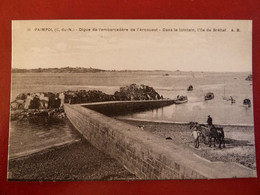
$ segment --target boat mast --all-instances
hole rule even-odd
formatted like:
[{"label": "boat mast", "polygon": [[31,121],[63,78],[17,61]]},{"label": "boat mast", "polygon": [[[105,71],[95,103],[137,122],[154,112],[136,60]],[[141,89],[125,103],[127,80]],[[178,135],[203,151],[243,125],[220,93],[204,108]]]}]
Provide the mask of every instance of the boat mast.
[{"label": "boat mast", "polygon": [[223,99],[226,100],[225,93],[225,78],[224,80],[224,94]]},{"label": "boat mast", "polygon": [[225,80],[224,82],[224,98],[225,96]]}]

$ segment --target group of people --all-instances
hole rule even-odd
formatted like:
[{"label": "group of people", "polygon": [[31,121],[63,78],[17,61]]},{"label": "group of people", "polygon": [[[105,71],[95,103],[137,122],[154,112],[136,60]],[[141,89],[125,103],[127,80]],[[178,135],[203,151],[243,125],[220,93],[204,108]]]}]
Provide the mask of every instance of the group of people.
[{"label": "group of people", "polygon": [[15,104],[17,109],[44,109],[59,108],[63,108],[65,99],[65,97],[64,93],[60,93],[56,94],[52,93],[28,93],[26,94],[21,94],[17,96],[15,101],[11,102],[14,104]]}]

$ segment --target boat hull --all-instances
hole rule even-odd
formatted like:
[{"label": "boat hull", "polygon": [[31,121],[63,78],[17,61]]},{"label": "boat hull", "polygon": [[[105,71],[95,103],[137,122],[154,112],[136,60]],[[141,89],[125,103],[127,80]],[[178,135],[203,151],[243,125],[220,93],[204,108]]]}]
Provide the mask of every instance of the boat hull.
[{"label": "boat hull", "polygon": [[204,99],[205,101],[214,99],[214,94],[213,93],[209,93],[205,95]]},{"label": "boat hull", "polygon": [[176,104],[180,104],[187,103],[189,101],[187,100],[175,100],[174,103]]}]

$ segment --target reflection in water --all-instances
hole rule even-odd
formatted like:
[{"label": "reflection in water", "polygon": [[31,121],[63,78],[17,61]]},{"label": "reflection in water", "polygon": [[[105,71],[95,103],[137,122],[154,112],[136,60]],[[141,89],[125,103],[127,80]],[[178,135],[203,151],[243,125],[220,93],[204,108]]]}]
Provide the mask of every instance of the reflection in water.
[{"label": "reflection in water", "polygon": [[[196,121],[200,123],[206,123],[207,117],[210,114],[213,118],[213,123],[218,124],[248,124],[252,125],[254,121],[253,116],[253,105],[250,108],[243,106],[243,101],[246,97],[253,101],[252,86],[248,81],[245,81],[245,74],[235,73],[208,73],[206,74],[201,74],[198,78],[195,73],[195,78],[186,77],[186,80],[176,79],[175,78],[174,83],[167,82],[168,86],[158,88],[158,93],[163,95],[165,97],[172,98],[176,98],[177,95],[184,95],[188,97],[188,102],[183,104],[175,104],[151,111],[147,111],[119,117],[125,118],[129,118],[149,120],[155,120],[175,122],[185,122]],[[213,92],[215,94],[215,98],[208,101],[204,101],[204,95],[209,92]],[[183,86],[187,86],[192,83],[195,90],[191,91],[187,91]],[[230,98],[231,95],[237,102],[233,104],[229,101],[224,100],[224,98]]]},{"label": "reflection in water", "polygon": [[212,116],[215,124],[253,124],[253,107],[249,108],[238,104],[232,104],[227,101],[223,101],[211,100],[213,101],[199,102],[191,102],[183,104],[175,104],[161,108],[151,110],[138,113],[133,113],[129,115],[119,116],[121,118],[129,118],[150,120],[154,120],[176,122],[185,122],[196,121],[200,123],[206,123],[207,118],[208,114]]}]

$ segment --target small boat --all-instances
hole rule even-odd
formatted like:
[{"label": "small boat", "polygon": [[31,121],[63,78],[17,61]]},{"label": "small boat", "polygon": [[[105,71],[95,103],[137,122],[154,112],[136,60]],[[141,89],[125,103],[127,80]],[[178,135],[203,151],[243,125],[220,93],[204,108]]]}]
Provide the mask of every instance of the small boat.
[{"label": "small boat", "polygon": [[224,88],[224,93],[223,100],[228,101],[232,102],[230,103],[232,104],[236,103],[236,101],[232,96],[228,97],[225,95],[225,85]]},{"label": "small boat", "polygon": [[243,100],[243,105],[249,107],[251,107],[251,103],[250,99],[247,98]]},{"label": "small boat", "polygon": [[252,75],[252,74],[248,75],[248,77],[244,80],[251,81],[253,80]]},{"label": "small boat", "polygon": [[188,100],[187,96],[177,96],[177,97],[174,101],[175,104],[180,104],[188,102]]},{"label": "small boat", "polygon": [[214,93],[210,92],[206,94],[204,98],[206,100],[204,101],[214,99]]},{"label": "small boat", "polygon": [[192,85],[188,85],[190,86],[187,88],[187,91],[192,91],[193,90],[193,86]]}]

